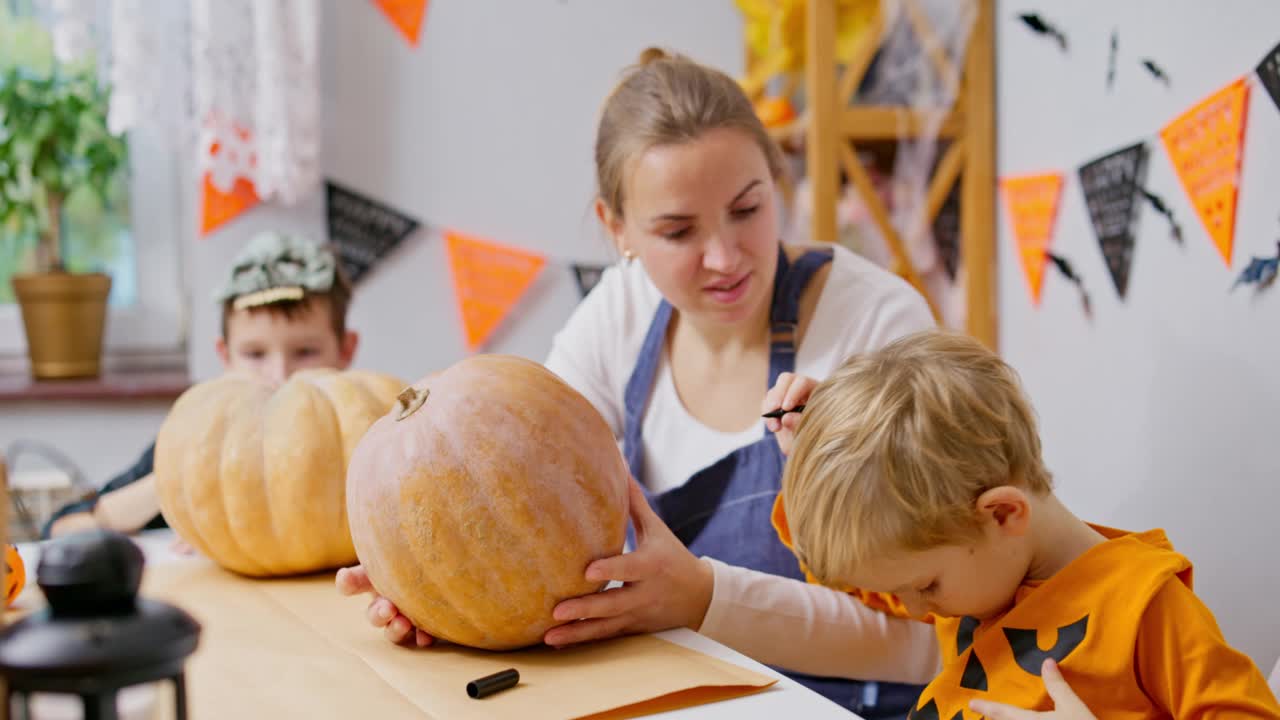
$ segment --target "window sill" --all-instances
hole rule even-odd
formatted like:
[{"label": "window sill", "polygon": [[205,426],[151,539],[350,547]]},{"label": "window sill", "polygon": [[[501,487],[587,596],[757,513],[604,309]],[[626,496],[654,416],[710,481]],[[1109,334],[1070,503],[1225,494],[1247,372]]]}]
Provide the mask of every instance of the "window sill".
[{"label": "window sill", "polygon": [[7,403],[44,400],[174,400],[192,384],[186,371],[121,372],[106,370],[99,378],[58,380],[36,380],[27,375],[0,375],[0,403]]}]

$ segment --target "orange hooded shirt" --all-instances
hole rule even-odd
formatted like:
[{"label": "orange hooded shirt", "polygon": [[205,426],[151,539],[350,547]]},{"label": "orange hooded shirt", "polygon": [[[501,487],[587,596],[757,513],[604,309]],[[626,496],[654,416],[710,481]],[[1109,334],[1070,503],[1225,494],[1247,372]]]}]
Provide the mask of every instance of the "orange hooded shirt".
[{"label": "orange hooded shirt", "polygon": [[[1039,673],[1045,658],[1054,658],[1075,694],[1102,720],[1145,720],[1159,718],[1280,718],[1280,706],[1254,662],[1226,644],[1211,612],[1192,592],[1192,568],[1189,560],[1175,552],[1161,529],[1134,534],[1093,525],[1108,540],[1091,548],[1048,580],[1024,583],[1017,591],[1012,606],[1000,616],[986,620],[933,616],[925,619],[936,626],[944,667],[922,694],[910,718],[940,720],[973,720],[981,716],[968,708],[970,699],[990,700],[1040,712],[1054,708]],[[855,590],[849,592],[873,608],[901,617],[909,616],[900,600],[892,595]],[[782,542],[791,548],[791,537],[780,494],[773,510],[773,524]]]}]

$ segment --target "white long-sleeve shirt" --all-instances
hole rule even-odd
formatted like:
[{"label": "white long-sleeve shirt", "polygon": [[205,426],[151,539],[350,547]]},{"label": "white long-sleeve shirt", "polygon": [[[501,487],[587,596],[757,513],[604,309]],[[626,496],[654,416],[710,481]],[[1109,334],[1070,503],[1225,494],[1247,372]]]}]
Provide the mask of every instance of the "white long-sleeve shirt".
[{"label": "white long-sleeve shirt", "polygon": [[894,617],[872,609],[850,595],[821,586],[730,565],[704,557],[714,568],[715,581],[712,600],[699,632],[762,663],[812,675],[922,684],[932,681],[942,666],[933,625]]}]

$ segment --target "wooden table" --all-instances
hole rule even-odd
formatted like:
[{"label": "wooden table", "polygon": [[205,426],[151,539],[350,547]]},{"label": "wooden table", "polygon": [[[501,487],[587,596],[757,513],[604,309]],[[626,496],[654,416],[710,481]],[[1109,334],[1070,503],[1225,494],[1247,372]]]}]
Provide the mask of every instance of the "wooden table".
[{"label": "wooden table", "polygon": [[[743,720],[787,718],[860,720],[860,716],[848,711],[771,669],[709,638],[687,629],[679,629],[656,633],[658,637],[771,677],[778,678],[778,682],[768,690],[744,697],[648,716],[662,720]],[[200,561],[171,552],[170,547],[174,537],[170,530],[140,532],[134,539],[143,550],[149,565]],[[120,704],[123,717],[151,718],[156,695],[150,687],[122,694]],[[18,547],[28,570],[29,585],[18,601],[19,606],[39,600],[34,581],[41,543],[19,543]],[[38,720],[79,717],[79,705],[77,700],[69,705],[60,698],[45,698],[35,709]],[[200,717],[200,708],[192,707],[192,717]]]}]

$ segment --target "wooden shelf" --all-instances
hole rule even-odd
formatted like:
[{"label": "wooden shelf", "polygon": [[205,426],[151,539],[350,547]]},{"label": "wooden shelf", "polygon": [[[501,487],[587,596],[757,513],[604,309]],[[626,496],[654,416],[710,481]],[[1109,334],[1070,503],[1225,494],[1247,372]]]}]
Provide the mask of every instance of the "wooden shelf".
[{"label": "wooden shelf", "polygon": [[106,400],[174,400],[192,384],[187,371],[166,370],[162,371],[105,371],[99,378],[58,380],[34,380],[28,375],[0,375],[0,403],[10,403],[43,400],[99,401]]},{"label": "wooden shelf", "polygon": [[936,131],[938,138],[952,139],[960,134],[964,126],[961,113],[956,110],[933,111],[887,106],[855,106],[841,111],[838,121],[839,131],[850,140],[899,140],[923,135],[927,129]]}]

